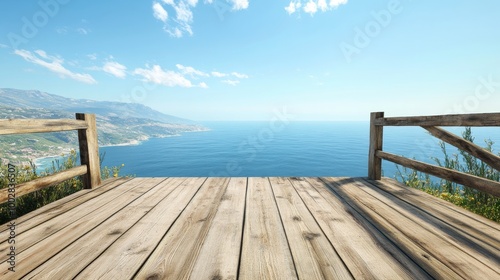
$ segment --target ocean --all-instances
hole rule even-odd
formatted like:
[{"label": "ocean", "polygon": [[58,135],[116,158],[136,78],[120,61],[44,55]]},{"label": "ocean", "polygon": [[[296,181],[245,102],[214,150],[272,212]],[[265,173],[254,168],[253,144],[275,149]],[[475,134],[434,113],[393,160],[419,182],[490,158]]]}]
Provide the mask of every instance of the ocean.
[{"label": "ocean", "polygon": [[[100,147],[100,153],[106,153],[102,166],[124,166],[119,175],[134,175],[140,177],[201,176],[337,176],[362,177],[367,176],[368,162],[369,122],[294,122],[286,123],[258,122],[204,122],[209,131],[184,133],[180,137],[154,138],[133,146]],[[419,127],[384,127],[384,151],[390,152],[434,164],[432,157],[442,158],[438,140]],[[498,152],[500,143],[500,128],[472,128],[477,143],[483,147],[485,139],[490,139],[497,143],[494,147]],[[383,176],[394,178],[397,171],[395,163],[383,162]],[[50,165],[52,158],[37,161],[40,171]],[[464,128],[447,128],[453,132],[460,135]],[[456,149],[448,145],[449,154],[456,153]]]}]

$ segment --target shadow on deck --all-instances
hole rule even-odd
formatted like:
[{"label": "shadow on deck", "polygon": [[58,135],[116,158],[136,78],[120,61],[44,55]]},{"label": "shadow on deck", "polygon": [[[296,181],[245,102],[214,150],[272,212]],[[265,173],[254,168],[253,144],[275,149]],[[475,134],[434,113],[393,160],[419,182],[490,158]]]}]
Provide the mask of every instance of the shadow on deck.
[{"label": "shadow on deck", "polygon": [[[422,192],[404,187],[393,180],[384,178],[380,181],[373,181],[362,178],[301,178],[294,177],[204,178],[139,178],[110,180],[98,188],[84,190],[45,206],[16,220],[16,272],[9,271],[7,261],[0,264],[2,277],[59,279],[64,278],[95,279],[163,279],[360,279],[369,278],[392,279],[430,279],[435,278],[458,279],[500,279],[500,225]],[[9,250],[7,225],[0,234],[0,254],[7,255]]]}]

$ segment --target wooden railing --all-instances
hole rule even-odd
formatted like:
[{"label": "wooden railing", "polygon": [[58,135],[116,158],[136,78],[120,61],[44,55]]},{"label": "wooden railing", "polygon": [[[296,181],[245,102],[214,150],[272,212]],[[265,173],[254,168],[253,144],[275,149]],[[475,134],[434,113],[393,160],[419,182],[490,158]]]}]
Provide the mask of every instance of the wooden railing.
[{"label": "wooden railing", "polygon": [[382,159],[390,161],[400,165],[469,187],[500,197],[500,182],[498,182],[461,172],[454,170],[433,165],[396,155],[383,151],[383,126],[420,126],[441,140],[469,153],[495,169],[500,171],[500,157],[474,144],[438,127],[438,126],[473,127],[500,126],[500,113],[471,114],[451,115],[426,116],[408,117],[398,117],[384,118],[384,112],[371,113],[370,124],[370,143],[369,152],[368,175],[369,179],[376,180],[381,180],[381,165]]},{"label": "wooden railing", "polygon": [[[71,130],[78,130],[78,135],[81,165],[44,177],[20,184],[16,186],[16,197],[24,195],[40,189],[60,183],[77,176],[83,175],[83,182],[84,188],[95,188],[101,184],[100,168],[95,115],[76,113],[76,120],[68,119],[8,119],[0,120],[0,135],[52,132],[68,131]],[[8,188],[0,189],[0,203],[5,203],[8,199]]]}]

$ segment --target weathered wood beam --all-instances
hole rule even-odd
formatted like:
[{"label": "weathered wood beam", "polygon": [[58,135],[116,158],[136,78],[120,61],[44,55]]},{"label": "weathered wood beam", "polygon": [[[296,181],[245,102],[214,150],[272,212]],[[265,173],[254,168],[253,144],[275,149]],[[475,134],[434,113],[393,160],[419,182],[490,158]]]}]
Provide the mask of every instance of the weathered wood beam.
[{"label": "weathered wood beam", "polygon": [[101,184],[101,178],[98,145],[98,141],[95,114],[88,114],[76,113],[76,119],[83,120],[86,124],[88,128],[78,130],[79,145],[80,153],[81,164],[87,166],[87,174],[84,175],[83,178],[84,187],[88,189],[95,188]]},{"label": "weathered wood beam", "polygon": [[500,126],[500,113],[483,113],[481,114],[462,114],[446,115],[426,116],[404,117],[398,117],[380,118],[375,121],[375,125],[384,126],[469,126],[473,127],[494,126]]},{"label": "weathered wood beam", "polygon": [[74,130],[81,129],[87,129],[87,124],[83,121],[79,120],[63,119],[2,119],[0,122],[0,135],[16,134],[35,133],[54,132]]},{"label": "weathered wood beam", "polygon": [[[16,185],[15,190],[15,197],[17,198],[26,194],[51,186],[55,185],[72,178],[81,175],[85,174],[87,171],[87,165],[78,166],[59,172],[53,174],[45,177],[34,179],[34,180]],[[0,203],[4,203],[8,201],[9,197],[9,193],[7,188],[5,188],[0,190]]]},{"label": "weathered wood beam", "polygon": [[500,171],[500,157],[492,153],[473,143],[455,135],[445,130],[438,127],[429,127],[423,126],[423,128],[430,132],[434,136],[440,139],[445,142],[450,144],[476,157],[497,170]]},{"label": "weathered wood beam", "polygon": [[370,141],[369,148],[368,171],[368,175],[369,179],[376,180],[380,180],[381,178],[382,163],[380,158],[376,157],[376,151],[382,150],[383,144],[383,126],[376,126],[376,121],[384,117],[384,112],[375,112],[371,113],[370,120]]},{"label": "weathered wood beam", "polygon": [[437,177],[463,185],[469,187],[488,193],[497,197],[500,197],[500,182],[497,182],[476,176],[454,170],[433,165],[410,159],[406,158],[382,151],[377,151],[376,156],[383,159],[399,164],[403,166],[436,176]]}]

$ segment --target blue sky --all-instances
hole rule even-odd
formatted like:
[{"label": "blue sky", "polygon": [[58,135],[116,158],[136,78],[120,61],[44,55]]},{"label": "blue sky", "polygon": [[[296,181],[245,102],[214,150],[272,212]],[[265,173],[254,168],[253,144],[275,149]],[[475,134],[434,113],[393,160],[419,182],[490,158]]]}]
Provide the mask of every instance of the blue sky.
[{"label": "blue sky", "polygon": [[269,120],[278,112],[285,112],[297,120],[368,120],[370,111],[385,111],[387,115],[411,115],[500,111],[500,96],[500,2],[491,0],[479,1],[442,1],[378,0],[374,1],[330,0],[257,1],[253,0],[209,0],[104,1],[58,0],[20,1],[9,0],[0,2],[0,87],[39,90],[68,97],[142,103],[165,113],[196,120]]}]

